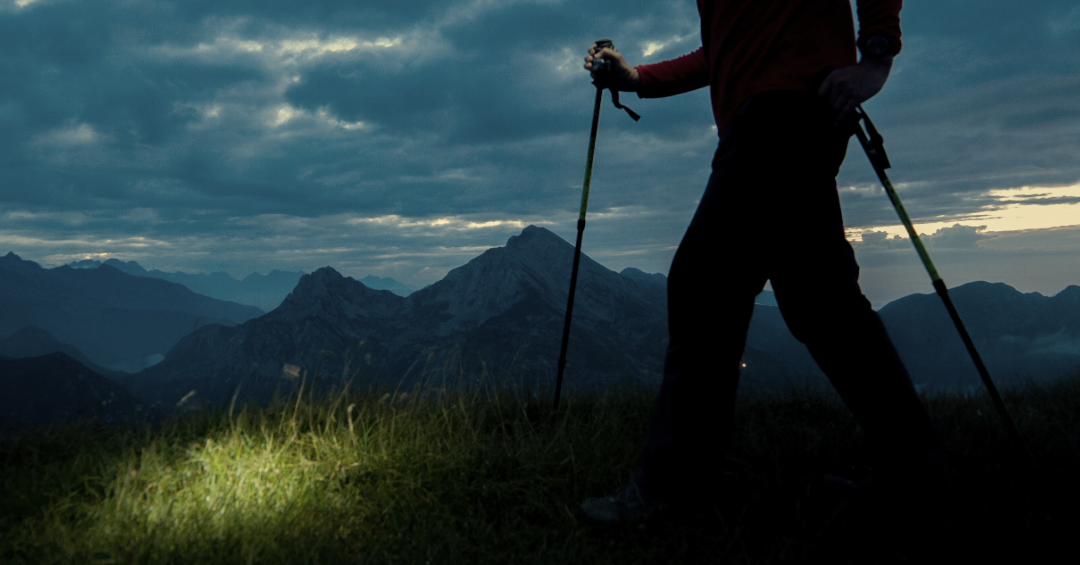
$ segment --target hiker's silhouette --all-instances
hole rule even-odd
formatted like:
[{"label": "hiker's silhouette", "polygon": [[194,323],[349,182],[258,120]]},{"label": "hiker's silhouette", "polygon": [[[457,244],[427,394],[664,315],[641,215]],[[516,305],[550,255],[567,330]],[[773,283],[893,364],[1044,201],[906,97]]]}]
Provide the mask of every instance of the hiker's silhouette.
[{"label": "hiker's silhouette", "polygon": [[[723,1],[699,2],[703,46],[690,54],[660,63],[631,67],[620,54],[590,49],[586,69],[600,56],[619,68],[623,89],[636,91],[642,98],[669,96],[708,86],[720,138],[708,184],[672,263],[668,281],[669,341],[663,379],[638,473],[615,497],[589,499],[581,508],[586,518],[603,523],[635,522],[660,507],[686,517],[708,518],[716,492],[716,464],[730,436],[741,359],[755,297],[770,280],[781,312],[795,337],[804,343],[878,449],[885,471],[875,483],[875,492],[907,492],[906,482],[935,499],[946,494],[948,482],[941,442],[878,315],[860,291],[855,254],[846,239],[835,181],[852,132],[846,125],[855,108],[883,87],[900,46],[899,0],[859,0],[860,36],[856,39],[848,0],[772,2]],[[863,56],[856,62],[856,46]]]}]

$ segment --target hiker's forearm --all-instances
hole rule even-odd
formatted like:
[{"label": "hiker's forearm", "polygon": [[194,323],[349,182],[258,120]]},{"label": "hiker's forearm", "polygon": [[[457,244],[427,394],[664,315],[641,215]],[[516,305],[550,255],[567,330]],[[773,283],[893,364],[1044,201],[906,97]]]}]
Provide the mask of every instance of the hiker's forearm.
[{"label": "hiker's forearm", "polygon": [[638,96],[642,98],[656,98],[677,95],[704,87],[709,86],[709,68],[703,48],[699,48],[691,53],[669,60],[647,65],[639,65],[637,69],[640,76],[640,83],[637,90]]}]

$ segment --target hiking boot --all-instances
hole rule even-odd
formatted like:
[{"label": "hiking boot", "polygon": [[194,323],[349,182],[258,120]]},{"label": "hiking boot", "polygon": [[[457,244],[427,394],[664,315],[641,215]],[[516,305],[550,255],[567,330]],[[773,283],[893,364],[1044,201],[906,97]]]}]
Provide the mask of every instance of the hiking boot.
[{"label": "hiking boot", "polygon": [[590,523],[605,526],[620,526],[643,525],[650,519],[662,520],[684,525],[695,525],[706,526],[716,523],[720,517],[716,505],[708,497],[698,500],[675,500],[660,496],[643,486],[639,480],[632,480],[615,494],[608,497],[589,498],[579,507],[578,514]]},{"label": "hiking boot", "polygon": [[595,524],[607,526],[643,524],[650,515],[665,510],[668,506],[664,502],[657,500],[642,489],[635,481],[631,481],[612,496],[586,499],[579,508],[579,514],[588,521]]}]

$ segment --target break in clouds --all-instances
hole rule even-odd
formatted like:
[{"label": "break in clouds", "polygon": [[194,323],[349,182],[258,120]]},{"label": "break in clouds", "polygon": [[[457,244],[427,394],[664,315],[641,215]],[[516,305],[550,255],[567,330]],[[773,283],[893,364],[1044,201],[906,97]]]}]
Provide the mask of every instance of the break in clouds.
[{"label": "break in clouds", "polygon": [[[655,62],[687,52],[701,44],[695,2],[599,2],[583,8],[572,2],[216,2],[19,0],[0,2],[0,208],[2,249],[50,265],[87,257],[115,256],[165,270],[226,271],[236,274],[333,266],[346,274],[390,276],[419,288],[532,223],[571,239],[579,201],[594,89],[581,65],[586,47],[601,37],[611,38],[632,63]],[[1073,2],[909,2],[902,13],[905,45],[884,92],[865,106],[883,133],[894,166],[891,173],[914,220],[946,226],[927,238],[929,247],[989,255],[1035,236],[996,235],[974,216],[1003,206],[1002,188],[1075,185],[1080,179],[1080,9]],[[636,124],[606,102],[601,121],[585,251],[611,268],[664,272],[704,186],[716,137],[705,90],[665,100],[623,99],[644,117]],[[859,231],[879,231],[898,222],[855,142],[840,177],[846,223]],[[892,252],[893,239],[854,241],[872,287],[873,252]],[[1039,253],[1060,256],[1077,248],[1041,244]]]}]

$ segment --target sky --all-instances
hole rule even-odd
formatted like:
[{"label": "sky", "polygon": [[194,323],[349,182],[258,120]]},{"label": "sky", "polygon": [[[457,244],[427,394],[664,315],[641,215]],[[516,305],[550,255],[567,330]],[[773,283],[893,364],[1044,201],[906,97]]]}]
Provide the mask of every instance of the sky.
[{"label": "sky", "polygon": [[[595,89],[582,65],[586,49],[597,39],[609,37],[633,65],[669,59],[700,47],[699,18],[693,0],[596,2],[459,0],[276,1],[0,0],[0,249],[50,267],[81,259],[115,257],[166,271],[248,273],[332,267],[349,276],[377,275],[420,288],[534,223],[574,241]],[[1080,2],[1044,0],[944,0],[909,3],[901,13],[904,45],[883,92],[864,105],[883,135],[893,166],[889,174],[948,285],[985,279],[1052,296],[1080,277]],[[706,89],[675,97],[646,101],[626,92],[622,99],[644,117],[637,124],[605,101],[601,119],[583,251],[609,268],[665,273],[704,188],[717,138]],[[847,232],[862,266],[862,287],[876,307],[909,293],[933,291],[918,258],[857,142],[852,141],[838,181]]]}]

